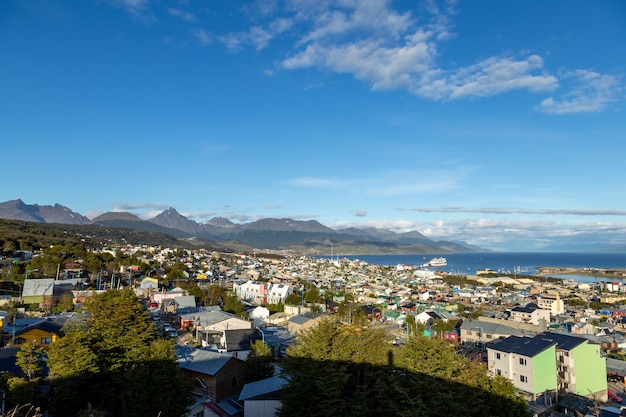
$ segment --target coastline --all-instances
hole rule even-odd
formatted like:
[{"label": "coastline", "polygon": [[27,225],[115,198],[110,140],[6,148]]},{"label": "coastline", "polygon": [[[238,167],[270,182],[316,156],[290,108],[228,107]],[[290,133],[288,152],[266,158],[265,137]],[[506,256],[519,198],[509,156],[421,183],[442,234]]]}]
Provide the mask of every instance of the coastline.
[{"label": "coastline", "polygon": [[535,276],[545,277],[549,277],[552,275],[585,275],[597,277],[601,277],[621,279],[626,279],[626,269],[606,268],[591,268],[587,267],[583,268],[575,267],[565,267],[544,266],[535,268],[539,271]]}]

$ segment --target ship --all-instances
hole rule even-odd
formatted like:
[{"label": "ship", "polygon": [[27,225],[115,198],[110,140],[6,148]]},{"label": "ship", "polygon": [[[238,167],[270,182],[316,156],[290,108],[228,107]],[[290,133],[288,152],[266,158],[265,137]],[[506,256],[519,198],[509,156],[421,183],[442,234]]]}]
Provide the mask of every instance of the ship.
[{"label": "ship", "polygon": [[446,258],[442,257],[436,257],[432,259],[425,265],[428,266],[445,266],[447,265],[447,261]]}]

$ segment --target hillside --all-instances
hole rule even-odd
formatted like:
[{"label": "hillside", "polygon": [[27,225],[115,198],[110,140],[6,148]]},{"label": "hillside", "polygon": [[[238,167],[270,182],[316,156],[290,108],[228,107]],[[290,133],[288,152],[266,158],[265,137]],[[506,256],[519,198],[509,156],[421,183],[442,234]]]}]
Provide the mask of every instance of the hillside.
[{"label": "hillside", "polygon": [[[267,218],[248,223],[236,224],[227,219],[218,217],[202,223],[198,223],[185,217],[171,207],[151,219],[144,220],[128,212],[113,212],[102,214],[86,224],[73,224],[73,226],[91,227],[91,229],[73,229],[77,234],[93,236],[105,242],[110,239],[135,244],[153,244],[151,242],[166,242],[170,245],[219,248],[223,250],[249,251],[258,250],[276,251],[311,256],[331,255],[334,249],[345,255],[382,254],[444,254],[458,252],[471,252],[477,249],[460,243],[431,240],[417,231],[402,233],[368,227],[363,229],[353,228],[335,230],[314,220],[303,221],[286,218]],[[16,219],[39,224],[48,224],[53,219],[72,221],[82,221],[86,218],[60,205],[50,206],[26,205],[20,200],[15,200],[0,204],[0,218]],[[68,230],[70,224],[59,226]]]}]

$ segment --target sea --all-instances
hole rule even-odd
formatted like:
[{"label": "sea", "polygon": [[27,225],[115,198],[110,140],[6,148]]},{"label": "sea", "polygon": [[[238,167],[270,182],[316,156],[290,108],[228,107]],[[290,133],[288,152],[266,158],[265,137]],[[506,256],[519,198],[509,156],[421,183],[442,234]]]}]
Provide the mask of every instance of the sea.
[{"label": "sea", "polygon": [[[504,274],[534,275],[539,272],[537,268],[550,266],[561,267],[612,269],[626,269],[626,253],[591,253],[537,252],[471,252],[467,253],[417,255],[367,255],[339,256],[353,260],[359,260],[370,264],[395,266],[399,264],[414,266],[423,265],[431,259],[440,256],[446,258],[447,266],[428,267],[428,269],[453,273],[461,275],[475,275],[477,270],[489,269]],[[604,281],[615,281],[615,279],[600,276],[568,274],[558,275],[551,275],[551,277],[588,283]]]}]

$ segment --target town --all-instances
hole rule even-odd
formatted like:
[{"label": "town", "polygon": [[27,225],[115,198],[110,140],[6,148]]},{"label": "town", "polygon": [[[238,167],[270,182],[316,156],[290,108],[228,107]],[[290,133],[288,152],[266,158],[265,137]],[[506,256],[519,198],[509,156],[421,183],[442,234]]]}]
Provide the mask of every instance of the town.
[{"label": "town", "polygon": [[[38,346],[42,351],[64,338],[66,326],[82,303],[108,291],[132,290],[160,336],[174,341],[178,365],[189,380],[194,401],[187,409],[185,416],[276,416],[281,408],[281,392],[287,381],[280,377],[281,358],[285,357],[296,339],[330,318],[345,324],[382,330],[391,345],[405,345],[415,336],[442,340],[454,347],[456,354],[485,365],[489,376],[507,378],[525,402],[530,416],[626,415],[621,406],[626,372],[626,308],[620,304],[626,297],[626,282],[613,280],[591,284],[534,276],[502,276],[489,270],[459,276],[411,265],[375,265],[348,259],[302,257],[260,253],[240,254],[140,245],[129,245],[96,249],[83,259],[67,257],[55,270],[43,261],[55,248],[39,251],[11,251],[2,258],[3,277],[17,274],[10,269],[22,267],[24,277],[16,294],[8,290],[0,298],[2,393],[2,416],[14,404],[8,378],[26,373],[18,358],[25,347]],[[269,377],[246,383],[245,364],[260,343],[271,357],[274,370]],[[92,267],[93,259],[108,261]],[[36,371],[45,376],[45,366]]]}]

